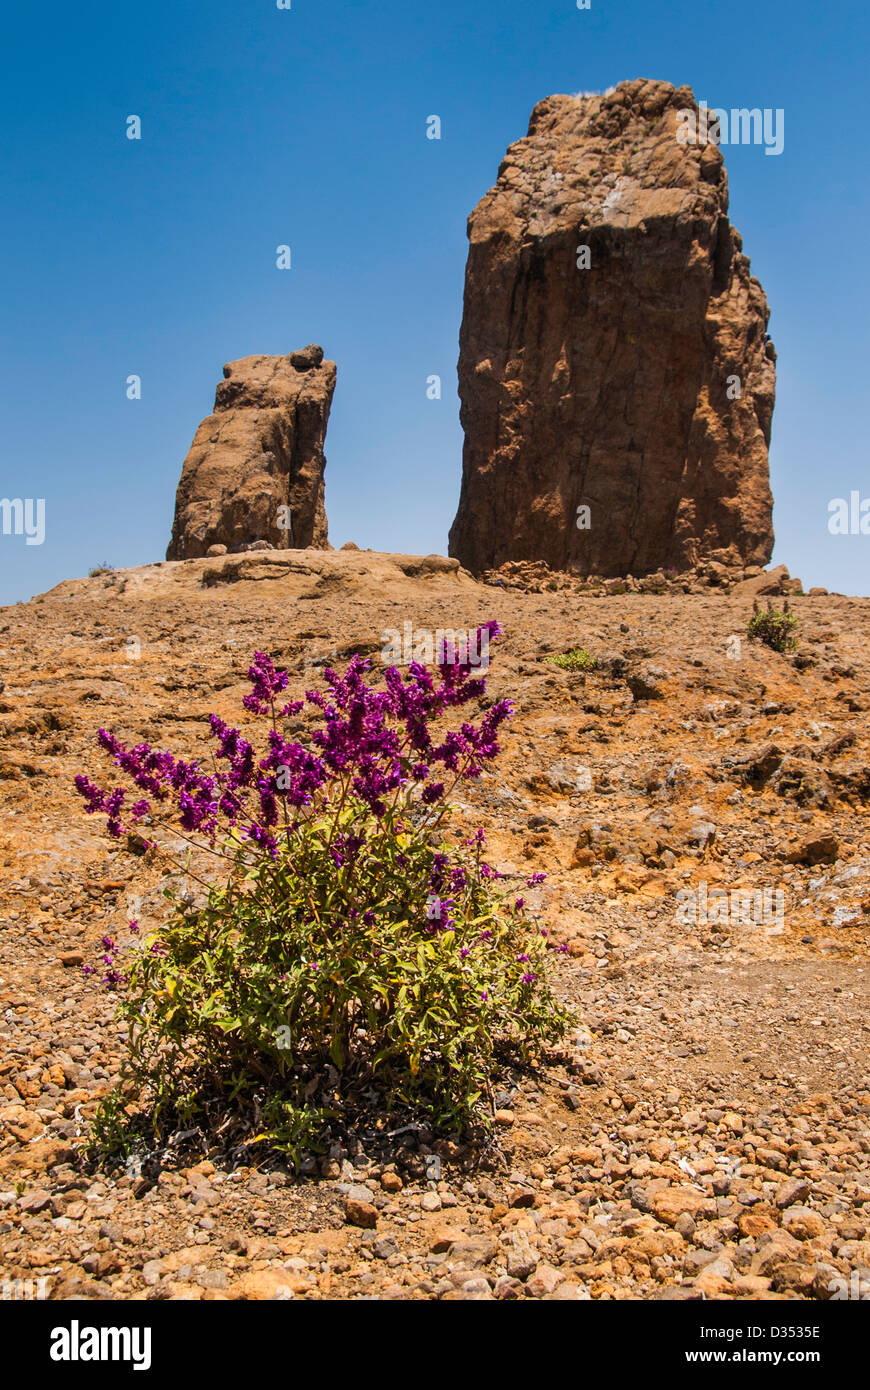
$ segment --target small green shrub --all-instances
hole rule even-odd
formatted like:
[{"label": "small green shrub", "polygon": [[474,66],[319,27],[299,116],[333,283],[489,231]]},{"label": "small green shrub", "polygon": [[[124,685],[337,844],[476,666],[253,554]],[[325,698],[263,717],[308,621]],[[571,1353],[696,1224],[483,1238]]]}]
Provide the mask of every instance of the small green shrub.
[{"label": "small green shrub", "polygon": [[750,640],[760,641],[779,653],[796,650],[797,642],[793,635],[797,624],[797,619],[790,609],[786,598],[782,610],[775,609],[769,599],[766,610],[759,607],[757,600],[753,603],[753,615],[748,624],[747,635]]},{"label": "small green shrub", "polygon": [[169,919],[144,937],[134,921],[128,944],[103,937],[103,981],[117,996],[129,1042],[118,1088],[103,1102],[92,1130],[92,1152],[106,1156],[129,1152],[137,1126],[159,1133],[195,1125],[243,1144],[266,1144],[298,1158],[301,1149],[316,1148],[330,1122],[359,1107],[420,1112],[434,1128],[462,1132],[481,1119],[493,1077],[504,1060],[530,1062],[563,1037],[571,1020],[554,1000],[546,973],[547,938],[518,897],[509,901],[497,888],[498,873],[483,860],[483,830],[449,851],[442,839],[450,789],[463,777],[475,778],[498,751],[497,730],[510,713],[510,700],[490,704],[479,721],[433,735],[440,715],[484,694],[484,682],[457,660],[439,667],[441,683],[422,665],[385,671],[386,690],[377,690],[363,678],[369,663],[355,655],[343,676],[326,669],[327,693],[306,692],[324,721],[299,744],[281,733],[281,720],[296,720],[302,700],[279,707],[276,698],[290,679],[259,652],[249,673],[254,688],[244,706],[267,719],[267,756],[258,759],[250,742],[214,714],[209,721],[225,771],[211,772],[140,744],[130,749],[101,729],[99,743],[149,798],[127,803],[125,788],[103,791],[81,775],[75,783],[90,812],[103,812],[113,836],[130,835],[135,824],[175,817],[187,838],[198,835],[229,863],[224,882],[207,884],[198,904],[175,896]]},{"label": "small green shrub", "polygon": [[581,648],[575,648],[545,659],[562,670],[587,672],[597,669],[597,658],[585,649]]},{"label": "small green shrub", "polygon": [[88,571],[88,578],[94,578],[115,573],[115,567],[107,562],[102,562]]}]

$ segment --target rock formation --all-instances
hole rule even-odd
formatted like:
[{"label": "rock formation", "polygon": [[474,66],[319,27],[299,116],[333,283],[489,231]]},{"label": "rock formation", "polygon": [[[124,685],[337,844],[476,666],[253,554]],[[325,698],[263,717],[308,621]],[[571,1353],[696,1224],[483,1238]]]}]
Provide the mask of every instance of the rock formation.
[{"label": "rock formation", "polygon": [[224,546],[230,551],[239,551],[259,542],[281,548],[324,547],[327,543],[327,522],[324,504],[324,441],[336,378],[336,364],[323,360],[323,349],[313,345],[285,356],[251,356],[227,364],[216,393],[214,413],[201,422],[184,463],[177,492],[174,523],[166,558],[177,560],[202,557],[213,546]]},{"label": "rock formation", "polygon": [[458,384],[465,438],[461,495],[449,551],[475,574],[510,560],[544,560],[556,569],[606,576],[647,574],[660,567],[683,570],[708,558],[735,567],[766,564],[773,544],[767,459],[775,382],[775,352],[766,332],[769,313],[763,289],[749,271],[740,236],[729,223],[727,180],[714,130],[707,141],[681,143],[689,126],[681,111],[698,111],[690,88],[638,79],[601,96],[551,96],[535,106],[527,137],[509,147],[495,184],[471,214]]}]

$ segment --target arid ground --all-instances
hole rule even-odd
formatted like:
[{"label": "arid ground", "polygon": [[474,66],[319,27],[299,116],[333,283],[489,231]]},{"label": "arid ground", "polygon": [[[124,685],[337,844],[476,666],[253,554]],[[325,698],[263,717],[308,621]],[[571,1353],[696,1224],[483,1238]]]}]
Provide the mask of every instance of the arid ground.
[{"label": "arid ground", "polygon": [[[0,610],[0,1239],[3,1279],[44,1280],[48,1298],[122,1299],[331,1298],[493,1299],[824,1298],[870,1292],[870,1024],[867,1007],[870,926],[870,663],[867,646],[870,599],[793,597],[799,650],[786,656],[744,639],[752,601],[703,588],[685,594],[579,597],[570,586],[533,592],[477,584],[450,562],[351,551],[273,553],[157,565],[68,582],[35,601]],[[571,1056],[495,1096],[497,1144],[478,1156],[417,1130],[392,1137],[388,1151],[358,1140],[297,1176],[268,1162],[235,1168],[214,1152],[113,1175],[84,1171],[75,1153],[98,1098],[110,1088],[124,1042],[107,992],[82,970],[103,934],[160,919],[167,866],[109,841],[71,787],[76,772],[106,773],[94,740],[98,726],[183,753],[205,750],[207,712],[237,717],[251,652],[265,649],[310,689],[320,666],[359,651],[378,662],[386,628],[470,628],[492,617],[506,628],[492,655],[488,693],[516,700],[500,759],[460,798],[454,823],[460,833],[484,827],[492,864],[535,906],[554,943],[553,980],[580,1018]],[[594,672],[562,671],[547,658],[578,647],[598,658]],[[526,891],[525,879],[541,871],[547,881]]]}]

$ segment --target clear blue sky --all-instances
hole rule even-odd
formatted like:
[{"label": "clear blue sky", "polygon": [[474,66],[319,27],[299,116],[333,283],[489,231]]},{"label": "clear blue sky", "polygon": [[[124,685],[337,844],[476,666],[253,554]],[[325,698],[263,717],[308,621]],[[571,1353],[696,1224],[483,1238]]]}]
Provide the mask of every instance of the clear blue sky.
[{"label": "clear blue sky", "polygon": [[[726,147],[732,216],[770,300],[779,374],[771,459],[778,561],[811,584],[866,595],[870,537],[829,535],[827,500],[869,487],[868,452],[866,67],[870,48],[866,4],[835,1],[594,0],[588,12],[568,0],[299,0],[284,12],[271,0],[160,0],[6,5],[3,24],[0,262],[0,496],[46,498],[46,543],[28,548],[21,537],[0,536],[0,603],[26,598],[103,560],[123,567],[163,558],[180,466],[228,359],[321,343],[340,371],[327,445],[327,503],[331,540],[386,550],[444,551],[458,496],[461,454],[456,374],[468,213],[493,182],[506,145],[525,134],[532,105],[549,93],[598,90],[638,75],[689,84],[710,105],[785,108],[785,150],[776,158],[755,147]],[[426,377],[435,372],[444,380],[442,401],[426,400]],[[142,377],[142,401],[127,401],[124,382],[132,372]],[[292,245],[293,270],[275,269],[275,247]],[[142,141],[124,138],[129,113],[142,117]],[[426,116],[442,117],[442,141],[425,139]]]}]

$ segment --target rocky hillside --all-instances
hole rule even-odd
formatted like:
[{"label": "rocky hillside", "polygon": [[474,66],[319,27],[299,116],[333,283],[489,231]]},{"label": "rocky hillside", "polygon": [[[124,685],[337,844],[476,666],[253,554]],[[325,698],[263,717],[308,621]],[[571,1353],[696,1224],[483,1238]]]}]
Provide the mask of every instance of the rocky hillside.
[{"label": "rocky hillside", "polygon": [[[870,797],[868,599],[792,596],[799,648],[786,656],[744,639],[752,597],[724,591],[586,594],[480,584],[445,559],[348,552],[269,552],[167,563],[67,583],[30,603],[0,609],[0,1221],[6,1278],[45,1279],[49,1297],[196,1299],[371,1296],[421,1299],[828,1298],[854,1275],[870,1290],[868,943],[870,939]],[[576,1006],[583,1024],[568,1056],[494,1096],[497,1145],[480,1158],[419,1128],[381,1138],[358,1132],[295,1178],[275,1164],[232,1164],[218,1150],[163,1154],[114,1177],[84,1171],[75,1157],[87,1119],[112,1081],[123,1043],[107,994],[80,969],[104,935],[160,919],[166,868],[106,840],[71,789],[74,773],[103,768],[93,745],[98,726],[188,753],[205,749],[205,715],[237,716],[250,653],[267,649],[309,689],[322,665],[361,651],[378,661],[386,628],[470,628],[491,617],[505,625],[488,680],[490,693],[517,701],[501,757],[458,806],[460,834],[481,825],[509,889],[542,872],[546,882],[523,891],[554,940],[568,946],[554,967],[558,993]]]}]

